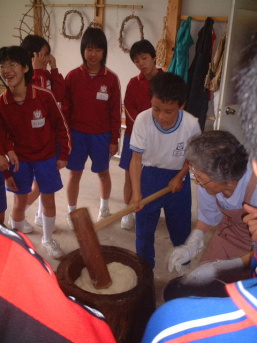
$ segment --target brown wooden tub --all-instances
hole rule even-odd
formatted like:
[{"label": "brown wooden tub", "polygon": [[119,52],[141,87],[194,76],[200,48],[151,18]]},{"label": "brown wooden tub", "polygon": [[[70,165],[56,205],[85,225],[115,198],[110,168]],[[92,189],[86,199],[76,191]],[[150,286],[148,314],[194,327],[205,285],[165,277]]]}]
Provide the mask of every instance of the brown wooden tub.
[{"label": "brown wooden tub", "polygon": [[119,262],[132,268],[138,276],[138,284],[131,290],[117,294],[105,295],[88,292],[76,286],[74,282],[80,275],[82,270],[85,266],[79,249],[72,252],[63,258],[60,263],[57,270],[57,277],[61,288],[66,295],[73,296],[82,303],[98,310],[103,313],[116,338],[118,343],[138,343],[141,341],[145,327],[149,318],[155,309],[156,304],[155,299],[155,295],[153,271],[146,261],[136,254],[126,249],[112,246],[101,246],[101,250],[106,264],[113,262]]}]

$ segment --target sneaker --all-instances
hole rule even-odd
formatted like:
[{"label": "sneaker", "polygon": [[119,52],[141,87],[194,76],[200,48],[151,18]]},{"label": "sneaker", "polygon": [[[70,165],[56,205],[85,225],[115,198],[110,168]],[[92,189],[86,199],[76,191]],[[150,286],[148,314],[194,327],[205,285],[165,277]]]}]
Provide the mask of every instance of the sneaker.
[{"label": "sneaker", "polygon": [[42,227],[43,227],[43,221],[42,216],[40,216],[39,217],[38,212],[36,212],[35,217],[34,223],[39,226]]},{"label": "sneaker", "polygon": [[59,243],[55,240],[52,239],[51,241],[47,242],[43,242],[43,238],[42,240],[42,245],[47,251],[50,257],[55,258],[53,259],[58,259],[62,257],[63,256],[63,252],[60,247]]},{"label": "sneaker", "polygon": [[[33,226],[25,219],[24,220],[24,224],[22,228],[16,228],[19,231],[26,234],[33,232],[34,230]],[[8,220],[8,225],[13,229],[15,229],[15,225],[14,226],[12,218],[10,213]]]},{"label": "sneaker", "polygon": [[131,230],[133,228],[134,224],[134,217],[132,213],[129,214],[124,216],[123,216],[121,220],[121,228],[127,230]]},{"label": "sneaker", "polygon": [[111,215],[110,214],[109,208],[104,207],[100,209],[99,212],[97,219],[97,222]]},{"label": "sneaker", "polygon": [[70,230],[74,230],[74,228],[69,212],[67,215],[67,219],[68,225],[70,229]]}]

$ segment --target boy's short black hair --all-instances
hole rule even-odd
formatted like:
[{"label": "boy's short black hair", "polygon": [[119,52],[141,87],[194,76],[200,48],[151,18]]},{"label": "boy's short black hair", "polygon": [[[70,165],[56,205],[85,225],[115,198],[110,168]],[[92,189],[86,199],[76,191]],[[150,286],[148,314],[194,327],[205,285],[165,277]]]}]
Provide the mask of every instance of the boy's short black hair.
[{"label": "boy's short black hair", "polygon": [[33,73],[33,69],[31,59],[29,55],[26,50],[19,46],[12,46],[8,47],[2,47],[0,50],[0,63],[2,63],[8,61],[16,62],[19,64],[24,68],[28,65],[29,69],[25,74],[25,83],[26,85],[30,83],[32,79]]},{"label": "boy's short black hair", "polygon": [[163,103],[171,101],[177,101],[179,106],[181,106],[185,103],[187,95],[187,86],[184,81],[182,77],[168,72],[160,73],[151,79],[151,85],[150,94],[151,98],[154,96],[160,99]]},{"label": "boy's short black hair", "polygon": [[86,48],[96,48],[103,49],[103,58],[101,61],[101,65],[105,65],[107,56],[107,40],[105,35],[102,29],[98,28],[90,27],[88,28],[87,28],[82,37],[80,49],[83,62],[86,66],[87,63],[84,56],[84,52]]},{"label": "boy's short black hair", "polygon": [[42,48],[42,47],[46,45],[49,51],[50,54],[51,50],[51,49],[49,44],[46,39],[40,36],[36,35],[27,35],[23,40],[21,44],[19,45],[23,48],[28,52],[31,58],[34,57],[33,53],[35,52],[39,52]]},{"label": "boy's short black hair", "polygon": [[136,56],[136,55],[143,54],[150,54],[152,58],[155,58],[156,56],[156,52],[154,47],[148,40],[144,39],[139,41],[138,41],[133,44],[130,50],[130,57],[133,63]]}]

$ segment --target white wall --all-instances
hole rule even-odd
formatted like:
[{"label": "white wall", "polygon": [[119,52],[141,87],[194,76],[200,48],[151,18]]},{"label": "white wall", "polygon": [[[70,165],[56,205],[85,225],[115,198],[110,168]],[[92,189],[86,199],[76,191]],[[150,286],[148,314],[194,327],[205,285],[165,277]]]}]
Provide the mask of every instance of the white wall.
[{"label": "white wall", "polygon": [[[128,54],[126,54],[120,49],[118,40],[120,28],[123,20],[128,16],[132,14],[132,9],[105,8],[105,19],[104,30],[106,34],[108,42],[108,51],[107,66],[119,75],[123,96],[129,79],[138,73],[136,68],[131,61]],[[68,39],[61,34],[64,15],[70,8],[55,7],[53,8],[47,8],[50,13],[50,43],[53,53],[57,60],[57,64],[61,73],[65,76],[68,71],[76,67],[81,63],[80,48],[80,40]],[[144,38],[150,40],[155,47],[161,37],[163,28],[163,18],[166,14],[168,0],[106,0],[106,4],[143,5],[143,9],[134,9],[135,15],[139,16],[144,26]],[[23,16],[29,9],[25,4],[29,4],[30,0],[0,0],[0,46],[11,45],[20,43],[19,39],[13,36],[19,35],[17,28],[20,26],[20,22]],[[228,16],[231,0],[184,0],[182,7],[182,14],[188,15],[221,16]],[[126,23],[125,45],[130,47],[133,42],[140,39],[138,27],[135,20]],[[76,35],[80,30],[80,17],[74,14],[69,16],[66,23],[67,33]],[[87,7],[75,8],[80,11],[84,19],[85,28],[90,24],[94,16],[93,8]],[[66,4],[74,3],[78,4],[89,3],[93,3],[93,0],[46,0],[45,4]],[[192,27],[191,34],[196,42],[197,34],[204,23],[192,21]],[[218,39],[225,28],[225,24],[220,24],[216,23],[214,27]],[[190,54],[192,58],[194,52],[194,48],[192,46]],[[32,21],[28,19],[28,24],[32,26]]]}]

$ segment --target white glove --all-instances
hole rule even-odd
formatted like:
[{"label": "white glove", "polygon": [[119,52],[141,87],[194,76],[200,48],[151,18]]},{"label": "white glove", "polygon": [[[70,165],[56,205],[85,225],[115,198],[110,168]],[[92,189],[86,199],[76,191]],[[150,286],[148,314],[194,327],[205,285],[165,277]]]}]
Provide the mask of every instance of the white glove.
[{"label": "white glove", "polygon": [[184,245],[175,248],[171,254],[169,259],[168,268],[169,271],[172,272],[174,268],[179,272],[181,271],[181,265],[187,262],[188,262],[203,248],[204,244],[204,233],[202,230],[194,229],[191,233]]},{"label": "white glove", "polygon": [[219,260],[202,264],[197,268],[188,274],[182,277],[181,282],[182,284],[187,285],[203,285],[208,284],[213,281],[217,278],[221,272],[229,271],[233,271],[237,270],[238,271],[243,269],[243,262],[241,258],[233,258],[235,259],[227,260]]}]

